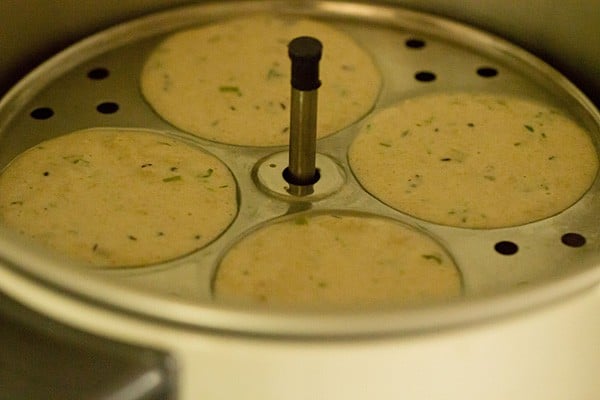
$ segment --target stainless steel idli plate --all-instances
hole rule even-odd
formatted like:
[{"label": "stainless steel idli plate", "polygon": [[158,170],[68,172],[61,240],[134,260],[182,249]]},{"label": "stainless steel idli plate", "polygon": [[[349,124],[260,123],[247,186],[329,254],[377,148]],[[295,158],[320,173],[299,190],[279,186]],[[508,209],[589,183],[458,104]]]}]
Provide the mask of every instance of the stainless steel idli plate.
[{"label": "stainless steel idli plate", "polygon": [[[42,279],[84,297],[91,296],[107,305],[178,323],[214,328],[273,333],[347,333],[433,326],[436,313],[397,311],[387,327],[347,323],[337,322],[312,326],[293,316],[253,310],[231,310],[213,302],[209,288],[220,255],[245,232],[266,221],[292,213],[310,210],[354,210],[390,217],[428,232],[452,254],[462,273],[465,297],[454,304],[441,306],[459,310],[467,304],[476,305],[482,316],[486,313],[485,302],[505,298],[526,299],[529,294],[542,290],[544,298],[564,281],[586,275],[590,285],[598,276],[597,256],[600,252],[600,182],[598,178],[582,200],[554,217],[521,226],[489,230],[456,228],[429,223],[393,210],[366,193],[356,181],[347,163],[347,150],[360,125],[360,121],[327,138],[319,140],[317,150],[340,169],[341,183],[324,196],[293,199],[265,190],[257,180],[257,169],[261,162],[285,151],[285,147],[241,147],[216,143],[197,138],[166,123],[147,105],[139,89],[139,74],[148,55],[163,38],[176,31],[255,12],[307,17],[326,22],[350,35],[372,55],[383,76],[383,86],[373,112],[410,97],[428,93],[454,91],[477,91],[527,97],[560,108],[590,132],[596,148],[600,150],[600,116],[591,103],[559,73],[527,52],[490,34],[435,16],[409,11],[395,6],[364,3],[317,1],[301,2],[245,1],[208,3],[175,9],[129,22],[87,38],[48,60],[19,83],[0,103],[0,169],[21,152],[43,140],[80,129],[94,127],[126,127],[159,130],[206,149],[227,164],[237,180],[239,193],[239,214],[229,229],[210,245],[194,253],[161,265],[130,269],[93,270],[82,272],[99,287],[77,286],[69,268],[60,280],[40,266],[20,266]],[[105,283],[136,294],[135,301],[128,302],[101,289]],[[513,310],[518,301],[509,301]]]}]

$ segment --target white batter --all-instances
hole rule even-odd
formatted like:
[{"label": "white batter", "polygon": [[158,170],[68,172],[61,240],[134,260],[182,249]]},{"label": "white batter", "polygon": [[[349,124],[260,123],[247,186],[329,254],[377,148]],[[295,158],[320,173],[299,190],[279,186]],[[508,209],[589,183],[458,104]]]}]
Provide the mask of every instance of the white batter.
[{"label": "white batter", "polygon": [[461,277],[453,261],[437,243],[427,236],[390,219],[340,213],[336,214],[303,214],[264,226],[243,238],[230,249],[219,265],[214,282],[214,296],[220,301],[268,306],[307,308],[355,308],[381,306],[406,306],[448,300],[461,295]]},{"label": "white batter", "polygon": [[287,45],[294,37],[307,35],[316,37],[323,43],[324,49],[320,66],[322,85],[319,91],[317,135],[321,137],[331,134],[353,123],[372,108],[381,86],[381,77],[369,54],[356,44],[351,37],[325,24],[309,20],[290,20],[262,15],[230,20],[176,33],[164,40],[152,53],[145,64],[141,76],[141,90],[149,104],[165,119],[177,127],[203,138],[224,143],[249,146],[283,145],[289,143],[290,65]]},{"label": "white batter", "polygon": [[479,94],[458,93],[454,94],[437,94],[411,99],[377,113],[367,120],[349,150],[349,163],[358,180],[367,191],[395,209],[425,220],[440,224],[472,228],[495,228],[519,225],[549,217],[561,212],[579,200],[590,187],[596,176],[598,168],[598,157],[588,132],[558,111],[541,104],[518,98]]},{"label": "white batter", "polygon": [[99,128],[75,132],[43,142],[18,156],[0,175],[0,223],[16,230],[73,259],[98,266],[138,266],[161,262],[184,255],[202,247],[213,240],[229,226],[237,212],[236,185],[234,178],[225,165],[213,156],[195,147],[154,132],[135,130]]}]

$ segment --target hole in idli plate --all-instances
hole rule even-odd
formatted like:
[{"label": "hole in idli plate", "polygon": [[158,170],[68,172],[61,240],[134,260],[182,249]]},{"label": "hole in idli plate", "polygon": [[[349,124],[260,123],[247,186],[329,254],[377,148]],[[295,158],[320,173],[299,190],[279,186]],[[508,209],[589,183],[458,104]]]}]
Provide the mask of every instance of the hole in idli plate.
[{"label": "hole in idli plate", "polygon": [[102,67],[92,69],[87,73],[87,77],[92,80],[101,80],[105,79],[110,75],[110,71],[106,68]]},{"label": "hole in idli plate", "polygon": [[54,114],[54,110],[48,107],[41,107],[35,109],[31,111],[30,116],[35,119],[41,120],[45,120],[51,118]]},{"label": "hole in idli plate", "polygon": [[432,72],[428,71],[420,71],[415,74],[415,79],[421,82],[431,82],[435,80],[436,79],[436,75]]},{"label": "hole in idli plate", "polygon": [[407,47],[413,49],[420,49],[425,47],[426,46],[426,42],[424,40],[416,38],[410,38],[405,41],[406,48]]},{"label": "hole in idli plate", "polygon": [[97,111],[103,114],[111,114],[115,113],[119,110],[119,106],[117,103],[111,102],[104,102],[102,103],[101,103],[96,107]]},{"label": "hole in idli plate", "polygon": [[519,248],[518,249],[518,245],[513,242],[509,241],[501,241],[497,243],[496,243],[494,247],[494,248],[499,254],[506,255],[513,255],[517,253]]},{"label": "hole in idli plate", "polygon": [[577,233],[571,232],[563,235],[562,234],[561,240],[564,245],[571,247],[581,247],[585,245],[586,243],[586,238],[582,235]]},{"label": "hole in idli plate", "polygon": [[479,67],[476,72],[481,77],[487,78],[491,78],[494,77],[498,75],[498,70],[492,67]]}]

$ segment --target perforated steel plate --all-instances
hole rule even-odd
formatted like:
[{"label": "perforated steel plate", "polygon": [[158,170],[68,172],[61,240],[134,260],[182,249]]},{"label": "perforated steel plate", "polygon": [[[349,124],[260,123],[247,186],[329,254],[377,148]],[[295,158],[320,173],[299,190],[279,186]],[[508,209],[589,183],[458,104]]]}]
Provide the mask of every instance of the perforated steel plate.
[{"label": "perforated steel plate", "polygon": [[[347,163],[347,148],[358,131],[360,122],[318,142],[318,152],[325,156],[330,170],[341,169],[342,182],[325,195],[296,200],[263,188],[256,171],[264,160],[277,160],[275,169],[286,167],[280,163],[285,147],[250,148],[219,144],[194,137],[164,122],[143,99],[139,87],[139,76],[146,57],[163,38],[175,31],[254,12],[305,16],[328,23],[347,33],[371,53],[382,74],[384,85],[372,113],[411,96],[450,91],[471,91],[523,96],[562,109],[591,133],[596,148],[600,149],[600,117],[589,101],[561,75],[525,51],[488,34],[439,18],[388,6],[338,2],[226,2],[193,6],[157,14],[110,29],[79,43],[46,62],[15,87],[0,104],[0,168],[24,150],[46,139],[87,127],[138,127],[163,131],[208,150],[228,165],[237,180],[240,199],[238,216],[228,230],[208,247],[172,262],[134,269],[84,271],[90,281],[81,286],[80,273],[65,269],[60,280],[49,266],[16,266],[57,287],[111,306],[182,324],[254,332],[305,334],[366,332],[420,328],[467,318],[457,316],[463,307],[477,308],[479,316],[498,312],[498,301],[509,298],[505,310],[520,308],[529,296],[533,304],[549,300],[564,281],[590,285],[598,278],[597,256],[600,251],[600,182],[597,178],[588,193],[573,206],[551,218],[517,227],[490,230],[457,228],[428,223],[391,209],[364,191],[355,179]],[[440,319],[438,309],[388,312],[384,315],[395,322],[379,324],[372,321],[373,311],[362,317],[336,316],[319,324],[307,323],[309,317],[224,308],[212,301],[210,284],[219,256],[246,231],[271,219],[308,209],[317,210],[355,210],[389,217],[419,228],[434,236],[455,259],[463,276],[464,298],[453,304],[442,305],[446,316]],[[115,293],[132,293],[128,301]]]}]

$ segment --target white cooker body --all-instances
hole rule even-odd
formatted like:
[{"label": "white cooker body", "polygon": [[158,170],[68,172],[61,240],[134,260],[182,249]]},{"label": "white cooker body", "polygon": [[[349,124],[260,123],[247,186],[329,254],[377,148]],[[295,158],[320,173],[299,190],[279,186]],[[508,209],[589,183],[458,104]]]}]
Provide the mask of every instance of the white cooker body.
[{"label": "white cooker body", "polygon": [[600,392],[600,348],[598,341],[600,334],[600,286],[595,286],[561,301],[520,313],[488,321],[421,334],[367,338],[345,339],[324,338],[308,340],[228,334],[209,331],[187,330],[140,319],[78,301],[54,291],[42,289],[34,283],[0,269],[1,289],[36,310],[70,326],[108,338],[167,351],[175,361],[177,398],[183,400],[212,399],[345,399],[472,399],[503,400],[558,399],[595,400]]}]

